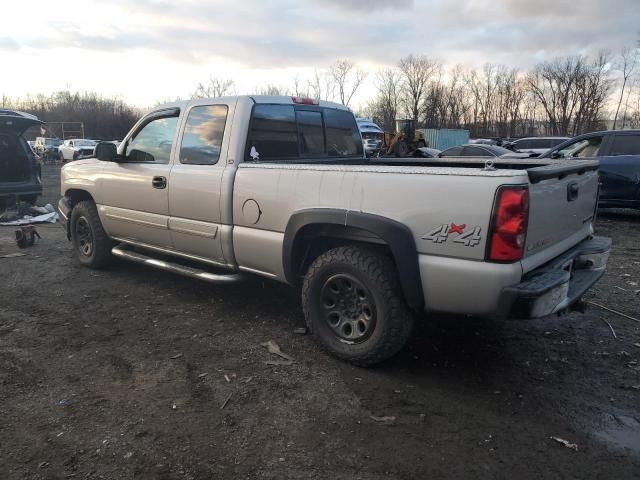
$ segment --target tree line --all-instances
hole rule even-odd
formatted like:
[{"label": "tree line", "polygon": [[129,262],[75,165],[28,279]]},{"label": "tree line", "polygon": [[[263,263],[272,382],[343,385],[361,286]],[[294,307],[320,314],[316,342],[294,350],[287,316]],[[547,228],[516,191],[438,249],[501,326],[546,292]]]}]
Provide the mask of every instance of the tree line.
[{"label": "tree line", "polygon": [[73,129],[73,137],[79,137],[81,130],[77,125],[82,123],[85,137],[105,140],[122,139],[142,114],[138,108],[128,105],[120,99],[105,97],[93,92],[73,93],[65,90],[48,95],[39,94],[18,99],[10,99],[5,96],[0,97],[0,108],[14,109],[35,115],[40,119],[48,123],[48,131],[45,135],[62,137],[62,122],[66,123],[68,127]]},{"label": "tree line", "polygon": [[[355,114],[373,119],[386,131],[393,131],[395,119],[414,119],[418,128],[469,128],[472,137],[510,137],[544,135],[572,136],[589,131],[612,128],[640,128],[640,48],[625,48],[617,56],[605,51],[590,57],[580,55],[568,56],[540,62],[528,71],[487,62],[482,68],[470,68],[460,65],[447,67],[437,60],[424,55],[407,55],[394,65],[370,74],[349,59],[338,60],[328,68],[314,71],[308,78],[295,77],[288,86],[265,84],[250,93],[268,95],[290,95],[335,101],[351,107],[355,96],[368,81],[374,94],[359,106]],[[83,122],[85,137],[104,139],[122,139],[141,114],[141,110],[115,98],[104,97],[96,93],[76,93],[63,91],[48,95],[38,95],[12,100],[4,96],[0,97],[0,108],[13,108],[34,114],[50,124],[54,134],[62,136],[55,122]],[[216,97],[238,93],[234,79],[211,75],[207,81],[198,84],[191,98]]]},{"label": "tree line", "polygon": [[[371,118],[387,131],[393,131],[395,119],[402,118],[415,120],[417,128],[469,128],[472,137],[510,137],[544,135],[571,136],[594,130],[613,128],[640,128],[640,48],[626,48],[617,56],[604,51],[592,57],[580,55],[562,57],[538,63],[529,71],[488,63],[477,69],[461,66],[445,67],[441,62],[424,55],[409,55],[399,60],[395,66],[382,69],[372,74],[375,93],[355,114]],[[339,60],[326,70],[317,70],[306,81],[296,77],[288,87],[269,85],[256,89],[255,93],[270,95],[293,95],[336,101],[348,106],[367,79],[367,74],[350,60]],[[206,83],[200,83],[192,98],[236,94],[235,83],[232,79],[212,76]]]}]

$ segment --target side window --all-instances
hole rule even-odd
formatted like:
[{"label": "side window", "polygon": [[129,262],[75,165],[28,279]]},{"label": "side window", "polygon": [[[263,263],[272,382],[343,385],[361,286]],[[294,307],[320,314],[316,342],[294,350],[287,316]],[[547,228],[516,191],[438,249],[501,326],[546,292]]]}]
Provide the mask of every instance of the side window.
[{"label": "side window", "polygon": [[208,106],[197,106],[192,108],[188,115],[180,149],[179,159],[181,164],[208,165],[215,165],[219,160],[228,109],[227,105],[212,105]]},{"label": "side window", "polygon": [[521,141],[517,141],[516,144],[516,149],[520,150],[523,149],[527,149],[532,148],[529,140],[523,140]]},{"label": "side window", "polygon": [[326,133],[327,152],[329,156],[363,155],[363,147],[360,134],[354,117],[351,112],[341,110],[325,109],[324,113]]},{"label": "side window", "polygon": [[462,154],[463,156],[478,157],[485,157],[492,156],[488,151],[482,148],[473,146],[465,146]]},{"label": "side window", "polygon": [[640,155],[640,135],[615,135],[613,139],[611,150],[611,156],[632,155]]},{"label": "side window", "polygon": [[298,137],[295,112],[292,105],[256,105],[253,112],[250,148],[254,147],[259,154],[261,159],[274,159],[298,156]]},{"label": "side window", "polygon": [[325,139],[323,129],[321,112],[317,111],[312,111],[298,110],[296,113],[296,119],[298,126],[299,133],[300,151],[301,155],[320,155],[324,154],[325,148],[324,143]]},{"label": "side window", "polygon": [[459,147],[453,147],[441,152],[440,156],[442,157],[461,156],[463,147],[457,146]]},{"label": "side window", "polygon": [[565,147],[558,151],[559,156],[563,158],[586,158],[598,156],[599,149],[602,142],[602,137],[592,137],[585,139],[579,140]]},{"label": "side window", "polygon": [[550,143],[548,139],[540,138],[542,139],[534,139],[530,140],[530,144],[529,148],[536,149],[541,149],[548,148],[550,147]]},{"label": "side window", "polygon": [[128,143],[125,154],[131,162],[139,162],[165,164],[169,163],[171,150],[176,130],[178,117],[174,116],[172,117],[158,118],[146,124]]}]

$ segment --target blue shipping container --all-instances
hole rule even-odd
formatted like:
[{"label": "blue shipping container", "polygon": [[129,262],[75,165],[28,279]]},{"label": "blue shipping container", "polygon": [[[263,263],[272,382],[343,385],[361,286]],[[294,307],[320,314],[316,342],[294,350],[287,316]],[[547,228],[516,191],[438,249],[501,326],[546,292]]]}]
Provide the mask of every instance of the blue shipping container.
[{"label": "blue shipping container", "polygon": [[429,147],[438,149],[439,150],[444,150],[448,148],[468,143],[470,134],[469,130],[461,129],[421,129],[424,135]]}]

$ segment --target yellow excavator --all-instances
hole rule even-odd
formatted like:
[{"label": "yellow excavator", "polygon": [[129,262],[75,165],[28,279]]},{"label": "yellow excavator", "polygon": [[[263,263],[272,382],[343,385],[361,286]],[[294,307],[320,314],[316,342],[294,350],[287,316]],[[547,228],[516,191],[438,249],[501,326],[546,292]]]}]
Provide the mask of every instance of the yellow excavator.
[{"label": "yellow excavator", "polygon": [[426,147],[428,144],[422,131],[415,129],[415,121],[410,119],[402,119],[395,122],[396,131],[394,133],[386,132],[385,131],[381,154],[388,155],[394,154],[399,157],[410,156],[414,153],[417,148]]}]

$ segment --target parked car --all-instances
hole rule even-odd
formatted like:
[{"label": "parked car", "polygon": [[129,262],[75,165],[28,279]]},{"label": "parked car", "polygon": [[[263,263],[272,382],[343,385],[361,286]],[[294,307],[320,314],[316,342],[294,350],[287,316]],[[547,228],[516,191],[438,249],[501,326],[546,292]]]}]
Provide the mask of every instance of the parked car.
[{"label": "parked car", "polygon": [[64,141],[62,145],[58,148],[60,159],[64,162],[68,160],[75,160],[93,156],[97,141],[86,139],[70,139]]},{"label": "parked car", "polygon": [[505,148],[496,145],[482,144],[466,144],[450,148],[443,151],[438,156],[442,158],[451,157],[492,157],[496,158],[500,157],[509,158],[529,158],[531,154],[513,152]]},{"label": "parked car", "polygon": [[540,155],[546,152],[550,149],[568,140],[571,137],[528,137],[514,140],[507,143],[503,144],[504,147],[517,152],[536,154]]},{"label": "parked car", "polygon": [[92,268],[106,267],[113,256],[215,283],[239,282],[242,274],[254,274],[300,287],[307,326],[319,342],[335,356],[364,366],[378,363],[400,351],[410,337],[415,317],[424,312],[442,312],[502,318],[536,318],[570,309],[604,273],[610,247],[609,239],[592,236],[598,180],[598,161],[552,160],[532,163],[498,159],[495,169],[485,169],[482,157],[463,166],[442,165],[446,159],[422,159],[421,166],[386,163],[380,157],[373,165],[364,156],[360,134],[353,113],[341,104],[294,97],[240,96],[178,102],[153,109],[136,124],[119,147],[107,142],[98,144],[95,158],[65,164],[62,169],[59,209],[79,263]]},{"label": "parked car", "polygon": [[37,137],[35,141],[34,151],[45,161],[55,160],[60,158],[58,149],[62,142],[59,138]]},{"label": "parked car", "polygon": [[470,139],[468,144],[489,145],[493,145],[502,146],[503,140],[502,138],[494,137],[492,138],[486,138]]},{"label": "parked car", "polygon": [[378,154],[382,147],[384,132],[380,127],[371,120],[360,118],[357,120],[357,124],[362,137],[364,151],[367,156],[372,156]]},{"label": "parked car", "polygon": [[43,124],[36,116],[12,110],[0,109],[0,208],[4,206],[9,198],[15,198],[33,203],[42,192],[41,167],[39,160],[23,136],[24,132],[30,127]]},{"label": "parked car", "polygon": [[601,187],[599,199],[599,205],[603,207],[621,207],[640,208],[640,130],[618,130],[588,133],[568,140],[543,154],[541,158],[554,158],[573,159],[596,158],[600,161],[600,170]]}]

